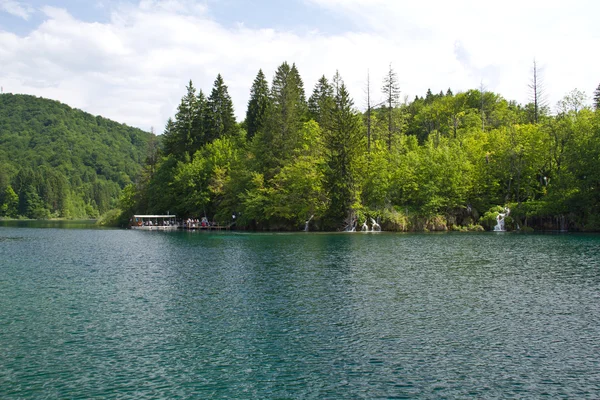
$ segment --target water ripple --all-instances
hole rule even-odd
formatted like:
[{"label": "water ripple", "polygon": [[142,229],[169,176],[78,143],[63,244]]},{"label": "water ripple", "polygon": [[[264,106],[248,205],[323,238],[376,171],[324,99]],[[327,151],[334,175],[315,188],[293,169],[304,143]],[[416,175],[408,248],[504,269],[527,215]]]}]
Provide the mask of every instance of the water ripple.
[{"label": "water ripple", "polygon": [[592,235],[543,236],[476,234],[406,235],[179,233],[52,229],[0,228],[0,249],[0,350],[0,398],[359,398],[446,398],[547,397],[594,398],[600,390],[600,290],[600,237]]}]

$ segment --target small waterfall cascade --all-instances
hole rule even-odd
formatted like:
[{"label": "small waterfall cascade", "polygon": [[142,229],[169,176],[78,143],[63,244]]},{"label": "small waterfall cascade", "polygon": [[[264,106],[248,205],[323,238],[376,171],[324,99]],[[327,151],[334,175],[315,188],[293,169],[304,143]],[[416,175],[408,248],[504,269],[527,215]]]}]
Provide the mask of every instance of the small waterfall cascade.
[{"label": "small waterfall cascade", "polygon": [[507,207],[504,208],[505,213],[499,213],[497,217],[496,216],[497,223],[495,227],[494,226],[494,231],[500,232],[505,231],[505,219],[510,213],[510,209]]},{"label": "small waterfall cascade", "polygon": [[356,232],[357,219],[356,217],[352,217],[350,220],[350,221],[344,230],[346,232]]},{"label": "small waterfall cascade", "polygon": [[304,231],[307,232],[309,231],[309,224],[312,219],[313,219],[314,215],[311,215],[309,219],[305,222],[305,226]]},{"label": "small waterfall cascade", "polygon": [[380,232],[381,230],[381,228],[379,224],[372,218],[371,219],[371,224],[372,222],[371,231],[374,232]]},{"label": "small waterfall cascade", "polygon": [[368,227],[367,222],[366,219],[361,228],[362,233],[363,232],[368,232],[369,230],[369,225]]}]

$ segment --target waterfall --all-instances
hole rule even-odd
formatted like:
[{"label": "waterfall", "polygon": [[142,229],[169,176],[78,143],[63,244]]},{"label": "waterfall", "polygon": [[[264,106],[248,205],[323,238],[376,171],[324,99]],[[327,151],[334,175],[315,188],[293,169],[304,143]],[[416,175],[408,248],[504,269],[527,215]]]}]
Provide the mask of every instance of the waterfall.
[{"label": "waterfall", "polygon": [[379,224],[372,218],[371,217],[372,226],[371,231],[374,232],[380,232],[381,230],[381,228]]},{"label": "waterfall", "polygon": [[352,217],[349,224],[348,224],[344,230],[346,232],[356,232],[357,219],[356,217]]},{"label": "waterfall", "polygon": [[366,219],[362,226],[361,231],[364,232],[368,232],[369,230],[369,228],[367,224],[367,223]]},{"label": "waterfall", "polygon": [[315,215],[311,215],[309,219],[305,222],[305,226],[304,231],[307,232],[309,231],[309,224],[310,222],[314,216]]},{"label": "waterfall", "polygon": [[496,218],[497,222],[496,226],[494,227],[494,231],[505,231],[505,217],[509,215],[510,211],[508,207],[504,208],[505,213],[499,213]]}]

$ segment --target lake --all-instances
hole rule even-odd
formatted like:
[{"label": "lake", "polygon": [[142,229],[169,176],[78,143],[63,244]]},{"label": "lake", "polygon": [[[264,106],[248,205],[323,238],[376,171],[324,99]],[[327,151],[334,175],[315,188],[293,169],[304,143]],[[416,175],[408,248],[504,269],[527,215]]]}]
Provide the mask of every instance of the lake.
[{"label": "lake", "polygon": [[600,236],[579,234],[553,235],[527,235],[510,233],[372,234],[149,232],[145,231],[16,227],[4,225],[0,229],[0,398],[230,398],[234,399],[477,398],[533,398],[542,397],[591,398],[600,396]]}]

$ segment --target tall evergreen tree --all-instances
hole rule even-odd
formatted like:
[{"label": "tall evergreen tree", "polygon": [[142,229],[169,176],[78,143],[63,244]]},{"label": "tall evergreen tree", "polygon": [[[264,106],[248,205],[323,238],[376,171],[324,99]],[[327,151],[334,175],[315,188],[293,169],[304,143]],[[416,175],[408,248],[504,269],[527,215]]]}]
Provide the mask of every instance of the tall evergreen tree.
[{"label": "tall evergreen tree", "polygon": [[426,93],[425,99],[425,103],[427,104],[431,104],[435,99],[435,98],[430,88],[429,87]]},{"label": "tall evergreen tree", "polygon": [[191,80],[186,88],[187,92],[182,99],[178,107],[174,123],[174,146],[171,153],[175,155],[178,159],[183,159],[191,155],[192,151],[191,147],[192,141],[193,122],[197,111],[197,102],[196,91]]},{"label": "tall evergreen tree", "polygon": [[328,228],[339,228],[343,221],[351,216],[353,206],[357,200],[357,165],[360,155],[364,150],[360,117],[354,109],[352,100],[340,75],[337,71],[333,79],[334,99],[334,105],[324,127],[324,135],[328,168],[325,176],[326,186],[329,191],[330,204],[325,217],[325,222]]},{"label": "tall evergreen tree", "polygon": [[199,91],[196,101],[196,108],[192,123],[190,156],[194,154],[207,142],[205,129],[206,125],[207,105],[207,100],[202,90]]},{"label": "tall evergreen tree", "polygon": [[595,110],[600,110],[600,83],[594,93],[594,104]]},{"label": "tall evergreen tree", "polygon": [[177,156],[177,152],[179,147],[179,140],[173,119],[169,118],[165,126],[162,137],[162,141],[163,151],[165,155],[173,155]]},{"label": "tall evergreen tree", "polygon": [[307,121],[307,107],[302,80],[295,65],[290,66],[286,61],[276,71],[271,88],[270,100],[271,104],[264,135],[261,137],[263,157],[262,163],[265,170],[273,169],[284,164],[292,155],[293,149],[297,147],[300,142],[300,133],[303,123]]},{"label": "tall evergreen tree", "polygon": [[[388,127],[387,146],[389,151],[391,150],[393,138],[396,128],[394,123],[393,112],[398,103],[400,94],[400,89],[396,72],[395,72],[390,64],[388,72],[384,78],[382,89],[382,91],[385,96],[386,110],[388,122]],[[432,92],[428,89],[428,95]]]},{"label": "tall evergreen tree", "polygon": [[322,76],[316,84],[312,94],[308,101],[308,105],[309,117],[322,125],[333,104],[333,89],[325,76]]},{"label": "tall evergreen tree", "polygon": [[251,88],[250,98],[246,115],[247,135],[248,140],[251,140],[265,125],[266,116],[269,105],[269,90],[268,83],[262,70],[260,69],[255,79]]},{"label": "tall evergreen tree", "polygon": [[226,85],[223,80],[222,76],[218,74],[211,93],[206,102],[205,127],[204,143],[209,143],[221,137],[233,135],[237,128],[234,113],[233,104]]}]

